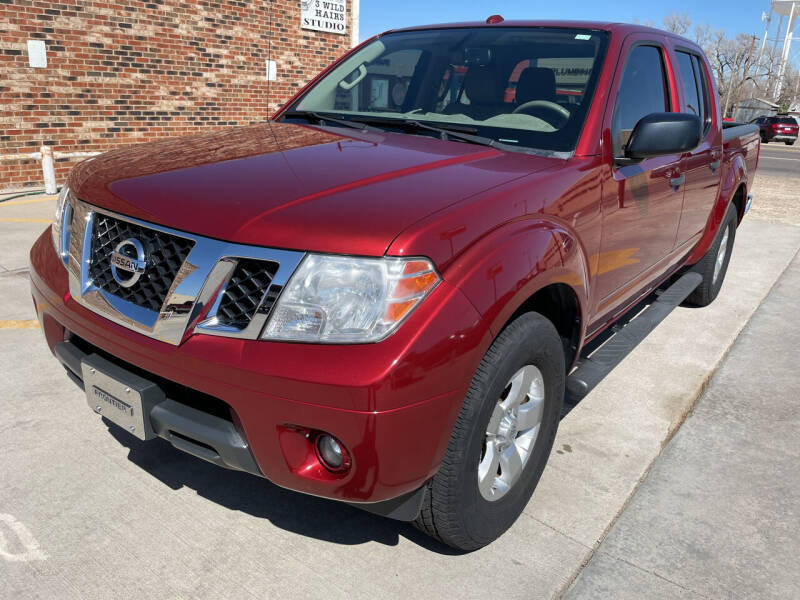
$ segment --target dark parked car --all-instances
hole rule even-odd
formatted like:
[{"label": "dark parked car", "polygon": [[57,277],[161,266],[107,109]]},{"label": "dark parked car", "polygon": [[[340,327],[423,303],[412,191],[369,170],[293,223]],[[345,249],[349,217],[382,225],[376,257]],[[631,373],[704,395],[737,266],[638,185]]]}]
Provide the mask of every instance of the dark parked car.
[{"label": "dark parked car", "polygon": [[782,141],[789,145],[793,145],[798,137],[798,121],[792,117],[786,116],[776,116],[770,117],[762,116],[750,122],[759,125],[762,143],[767,143],[771,141]]}]

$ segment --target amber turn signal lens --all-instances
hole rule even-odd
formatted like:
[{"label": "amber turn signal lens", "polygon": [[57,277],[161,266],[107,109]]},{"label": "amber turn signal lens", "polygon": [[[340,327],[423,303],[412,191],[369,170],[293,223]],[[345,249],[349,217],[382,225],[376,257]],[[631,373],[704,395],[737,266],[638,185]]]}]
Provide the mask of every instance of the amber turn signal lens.
[{"label": "amber turn signal lens", "polygon": [[429,290],[438,280],[437,275],[433,272],[429,272],[419,275],[403,279],[399,281],[396,287],[394,297],[397,298],[403,298],[409,296],[415,296],[423,293]]},{"label": "amber turn signal lens", "polygon": [[390,304],[387,308],[386,316],[386,320],[390,322],[397,322],[402,320],[417,303],[419,299],[413,299],[403,302],[398,302]]},{"label": "amber turn signal lens", "polygon": [[412,260],[405,265],[402,276],[397,282],[393,293],[388,301],[385,317],[385,321],[392,323],[397,323],[403,320],[413,309],[439,282],[439,277],[429,262],[425,260]]}]

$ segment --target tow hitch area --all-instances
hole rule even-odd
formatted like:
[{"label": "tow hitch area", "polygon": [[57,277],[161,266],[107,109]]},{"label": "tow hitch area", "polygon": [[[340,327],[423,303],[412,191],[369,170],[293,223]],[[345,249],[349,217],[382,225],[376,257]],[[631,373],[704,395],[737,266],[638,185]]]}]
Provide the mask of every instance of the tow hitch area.
[{"label": "tow hitch area", "polygon": [[702,277],[699,273],[689,272],[683,275],[668,288],[661,293],[655,301],[621,327],[611,327],[612,336],[608,337],[598,346],[594,343],[588,344],[577,364],[567,379],[566,388],[571,403],[576,403],[587,395],[643,340],[679,305],[683,302],[702,281]]}]

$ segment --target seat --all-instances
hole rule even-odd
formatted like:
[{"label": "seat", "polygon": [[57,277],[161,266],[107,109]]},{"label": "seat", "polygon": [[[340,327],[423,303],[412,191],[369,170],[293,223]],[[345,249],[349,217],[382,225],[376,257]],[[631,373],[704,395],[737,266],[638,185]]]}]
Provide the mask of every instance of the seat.
[{"label": "seat", "polygon": [[530,101],[541,100],[556,102],[557,99],[555,74],[552,69],[540,67],[529,67],[522,71],[519,78],[516,90],[516,103],[518,106]]},{"label": "seat", "polygon": [[550,106],[539,106],[527,107],[521,112],[539,118],[557,129],[563,126],[569,118],[569,111],[557,103],[557,93],[555,73],[552,69],[540,67],[528,67],[520,75],[516,89],[515,112],[521,107],[527,103],[536,101],[549,103]]},{"label": "seat", "polygon": [[444,107],[443,114],[464,114],[475,120],[485,120],[498,114],[508,112],[511,107],[503,102],[504,89],[495,70],[487,67],[472,67],[467,72],[464,82],[464,92],[470,104],[452,103]]}]

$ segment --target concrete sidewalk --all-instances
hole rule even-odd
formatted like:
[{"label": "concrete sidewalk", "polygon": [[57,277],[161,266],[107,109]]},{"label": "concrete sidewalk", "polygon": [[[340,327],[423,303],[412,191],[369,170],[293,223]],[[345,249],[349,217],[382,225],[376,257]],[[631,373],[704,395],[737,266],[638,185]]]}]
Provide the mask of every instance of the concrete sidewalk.
[{"label": "concrete sidewalk", "polygon": [[798,349],[800,345],[800,320],[797,315],[797,299],[800,294],[800,260],[798,256],[773,289],[737,341],[692,414],[676,434],[567,596],[571,599],[622,599],[692,597],[715,598],[800,598],[800,540],[798,536],[800,477],[800,375],[798,371]]}]

